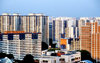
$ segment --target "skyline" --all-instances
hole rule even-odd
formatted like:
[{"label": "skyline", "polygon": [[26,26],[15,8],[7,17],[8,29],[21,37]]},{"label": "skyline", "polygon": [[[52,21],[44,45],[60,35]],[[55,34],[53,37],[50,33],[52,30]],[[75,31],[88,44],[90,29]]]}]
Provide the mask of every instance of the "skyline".
[{"label": "skyline", "polygon": [[0,0],[0,63],[8,62],[11,63],[85,63],[83,62],[90,63],[99,63],[100,61],[100,46],[99,48],[100,42],[100,4],[100,0]]},{"label": "skyline", "polygon": [[100,15],[99,16],[100,7],[99,9],[100,4],[99,3],[100,1],[98,0],[87,0],[89,1],[85,0],[80,0],[82,1],[78,0],[73,1],[75,0],[65,0],[61,1],[61,0],[60,1],[56,0],[55,1],[51,0],[25,0],[27,1],[21,0],[22,1],[18,0],[13,0],[15,1],[11,0],[7,1],[8,0],[1,0],[0,3],[0,7],[1,11],[0,9],[0,14],[5,13],[12,13],[10,14],[15,13],[20,13],[22,15],[26,15],[30,13],[42,13],[49,16],[58,17],[62,16],[65,17],[99,17]]},{"label": "skyline", "polygon": [[[55,62],[53,63],[61,63],[62,60],[59,59],[63,59],[63,63],[67,62],[71,63],[80,62],[83,60],[89,60],[95,62],[100,62],[100,53],[99,49],[100,39],[99,41],[100,35],[100,17],[96,18],[81,18],[78,20],[74,18],[63,17],[53,18],[52,18],[50,23],[49,21],[49,16],[47,16],[40,14],[31,14],[26,16],[21,16],[18,14],[11,15],[7,14],[2,14],[4,15],[0,15],[0,52],[2,52],[8,54],[13,54],[15,62],[17,60],[15,59],[22,61],[20,60],[25,58],[25,55],[30,54],[36,58],[37,58],[39,62],[38,63],[52,63],[51,60]],[[49,58],[50,60],[50,62],[49,61],[48,59],[45,61],[43,61],[47,58]],[[85,52],[83,53],[80,51],[85,51],[88,53],[86,54]],[[0,61],[2,59],[1,57]],[[78,52],[79,54],[76,53]],[[70,51],[70,55],[69,53]],[[57,50],[59,51],[56,51]],[[6,56],[5,57],[6,59]],[[53,57],[55,58],[52,58]],[[86,57],[88,58],[85,58]]]}]

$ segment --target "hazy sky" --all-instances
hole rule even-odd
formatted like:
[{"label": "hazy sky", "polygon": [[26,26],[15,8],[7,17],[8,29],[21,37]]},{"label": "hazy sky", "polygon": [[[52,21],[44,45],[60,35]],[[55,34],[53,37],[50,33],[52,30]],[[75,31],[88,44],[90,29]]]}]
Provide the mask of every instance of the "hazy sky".
[{"label": "hazy sky", "polygon": [[76,17],[93,17],[100,16],[100,0],[0,0],[0,14],[5,13],[19,13],[23,15],[26,15],[30,13],[44,13],[45,15],[59,17],[57,16]]}]

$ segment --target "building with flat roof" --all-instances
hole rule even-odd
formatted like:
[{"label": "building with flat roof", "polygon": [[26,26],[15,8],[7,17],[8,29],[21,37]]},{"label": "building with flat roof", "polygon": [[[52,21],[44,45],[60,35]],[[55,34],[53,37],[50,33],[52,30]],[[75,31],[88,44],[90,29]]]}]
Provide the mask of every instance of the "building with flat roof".
[{"label": "building with flat roof", "polygon": [[41,51],[42,45],[41,47],[42,41],[42,34],[40,33],[28,33],[21,31],[10,31],[12,32],[8,31],[10,32],[1,33],[0,36],[0,52],[6,53],[9,54],[13,54],[16,60],[17,59],[23,59],[26,54],[30,54],[34,56],[41,56]]},{"label": "building with flat roof", "polygon": [[37,33],[41,33],[42,35],[42,42],[47,43],[45,44],[49,45],[49,17],[42,14],[34,14],[32,13],[28,15],[21,15],[17,13],[13,14],[13,15],[6,13],[2,14],[4,15],[0,15],[0,33],[4,33],[6,31],[20,31],[29,32],[33,33],[33,32]]},{"label": "building with flat roof", "polygon": [[78,27],[77,29],[78,25],[77,27],[78,23],[79,22],[75,19],[77,18],[66,17],[60,17],[56,18],[52,18],[52,38],[54,45],[56,42],[57,47],[60,47],[60,39],[63,38],[74,38],[78,37]]},{"label": "building with flat roof", "polygon": [[100,53],[99,55],[100,51],[99,48],[100,50],[99,44],[100,46],[100,39],[99,41],[100,37],[99,39],[100,35],[100,19],[98,18],[97,17],[94,21],[94,19],[90,20],[92,19],[88,20],[90,19],[86,20],[88,19],[79,21],[81,24],[80,25],[82,26],[79,27],[80,33],[80,46],[81,50],[87,50],[90,54],[91,52],[91,57],[97,61],[95,62],[100,62]]},{"label": "building with flat roof", "polygon": [[[40,63],[77,63],[81,61],[81,53],[80,52],[72,51],[67,51],[67,53],[63,55],[59,56],[49,56],[51,55],[47,56],[49,55],[42,56],[39,58],[38,58]],[[45,52],[47,52],[46,50]]]}]

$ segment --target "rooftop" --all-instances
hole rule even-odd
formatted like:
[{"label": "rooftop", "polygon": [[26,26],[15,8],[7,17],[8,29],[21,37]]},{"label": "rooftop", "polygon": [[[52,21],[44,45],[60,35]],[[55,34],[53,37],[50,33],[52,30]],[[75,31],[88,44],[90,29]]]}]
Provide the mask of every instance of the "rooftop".
[{"label": "rooftop", "polygon": [[35,32],[30,32],[18,31],[5,31],[4,33],[0,33],[1,34],[5,34],[3,35],[10,34],[22,34],[20,33],[29,34],[35,33],[36,34],[42,34],[38,32],[39,33]]}]

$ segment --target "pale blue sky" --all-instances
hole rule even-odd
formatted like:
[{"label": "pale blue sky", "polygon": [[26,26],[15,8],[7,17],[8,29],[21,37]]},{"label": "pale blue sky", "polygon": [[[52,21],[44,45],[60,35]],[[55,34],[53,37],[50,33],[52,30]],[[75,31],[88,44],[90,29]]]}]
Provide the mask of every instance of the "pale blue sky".
[{"label": "pale blue sky", "polygon": [[45,15],[59,17],[57,16],[76,17],[93,17],[100,16],[100,0],[0,0],[0,14],[1,14],[6,12],[7,13],[20,13],[22,15],[27,15],[29,13],[44,13]]}]

